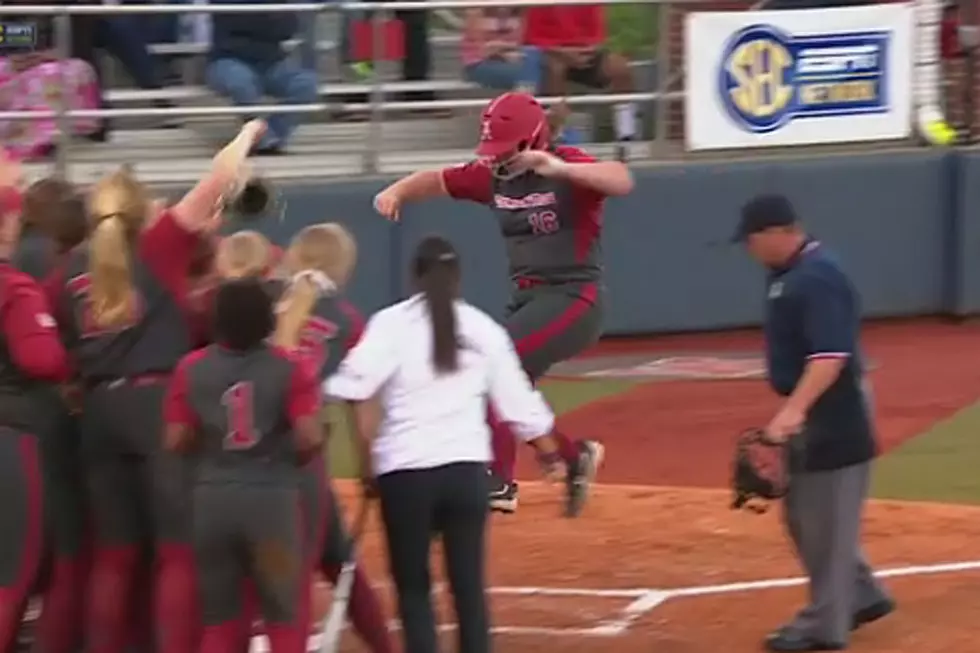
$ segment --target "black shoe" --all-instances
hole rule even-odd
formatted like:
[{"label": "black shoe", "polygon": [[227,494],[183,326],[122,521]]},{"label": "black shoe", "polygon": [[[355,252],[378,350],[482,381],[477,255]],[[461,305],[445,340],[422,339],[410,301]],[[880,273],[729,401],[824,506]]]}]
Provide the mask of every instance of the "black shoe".
[{"label": "black shoe", "polygon": [[793,632],[785,629],[781,629],[767,637],[765,644],[766,650],[778,653],[791,653],[825,651],[836,651],[845,649],[845,645],[818,641],[808,636]]},{"label": "black shoe", "polygon": [[285,150],[281,144],[275,144],[261,147],[256,147],[253,151],[253,155],[270,156],[276,156],[285,154]]},{"label": "black shoe", "polygon": [[629,148],[633,140],[630,136],[619,140],[616,146],[615,153],[616,160],[623,163],[628,162],[630,152]]},{"label": "black shoe", "polygon": [[518,486],[515,481],[506,482],[490,472],[489,477],[489,490],[488,497],[490,510],[507,514],[513,514],[516,510],[518,503]]},{"label": "black shoe", "polygon": [[[173,129],[182,128],[184,125],[184,118],[177,116],[165,116],[167,117],[162,117],[158,126],[163,129]],[[166,100],[160,100],[153,102],[154,108],[165,108],[167,109],[176,108],[177,105],[170,101]]]},{"label": "black shoe", "polygon": [[897,606],[894,600],[890,599],[884,599],[867,607],[857,611],[853,616],[851,629],[854,630],[883,618],[893,612]]},{"label": "black shoe", "polygon": [[568,476],[566,482],[566,496],[565,517],[576,518],[581,512],[588,498],[590,489],[604,458],[604,447],[600,442],[588,440],[577,443],[580,449],[578,458],[568,470]]}]

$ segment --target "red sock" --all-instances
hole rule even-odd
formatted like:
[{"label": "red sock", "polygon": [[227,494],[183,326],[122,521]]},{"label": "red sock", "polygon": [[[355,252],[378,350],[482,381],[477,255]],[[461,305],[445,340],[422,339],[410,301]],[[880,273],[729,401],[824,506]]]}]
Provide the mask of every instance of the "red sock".
[{"label": "red sock", "polygon": [[[355,572],[355,576],[348,606],[348,616],[353,627],[372,653],[390,653],[393,649],[386,622],[377,597],[365,573],[358,567]],[[335,584],[339,576],[340,566],[330,565],[323,570],[326,577]]]},{"label": "red sock", "polygon": [[492,447],[494,459],[491,465],[491,469],[496,476],[507,482],[513,481],[516,462],[516,441],[515,436],[509,426],[505,423],[500,421],[492,405],[488,409],[487,422],[491,429],[492,435]]},{"label": "red sock", "polygon": [[81,615],[85,585],[86,565],[82,556],[59,556],[54,559],[50,579],[43,597],[43,607],[36,626],[34,643],[32,647],[32,653],[71,653],[81,645]]},{"label": "red sock", "polygon": [[140,558],[139,548],[135,546],[100,547],[95,550],[92,572],[90,576],[86,614],[87,640],[86,650],[90,653],[121,653],[126,643],[126,639],[129,632],[128,619],[134,596],[137,568]]},{"label": "red sock", "polygon": [[199,653],[240,653],[240,643],[243,636],[241,626],[242,620],[232,620],[221,624],[205,626],[200,641]]},{"label": "red sock", "polygon": [[300,592],[296,606],[296,612],[292,623],[270,623],[267,619],[263,619],[269,643],[270,653],[306,653],[311,626],[310,602],[310,590],[312,582],[312,570],[308,567],[304,572],[299,587]]},{"label": "red sock", "polygon": [[165,543],[160,545],[158,552],[158,565],[156,579],[155,608],[157,643],[157,653],[186,653],[197,648],[201,636],[193,554],[189,546],[184,544]]},{"label": "red sock", "polygon": [[21,625],[21,621],[26,607],[27,595],[22,589],[10,587],[0,587],[0,645],[3,651],[11,651],[15,650],[15,644]]},{"label": "red sock", "polygon": [[141,565],[137,572],[133,593],[133,599],[129,609],[129,625],[126,643],[126,649],[130,651],[146,651],[151,652],[155,650],[154,633],[155,618],[154,613],[155,588],[154,571],[151,565]]},{"label": "red sock", "polygon": [[559,453],[569,467],[577,464],[580,452],[576,441],[572,440],[567,436],[557,430],[553,430],[552,435],[557,444]]}]

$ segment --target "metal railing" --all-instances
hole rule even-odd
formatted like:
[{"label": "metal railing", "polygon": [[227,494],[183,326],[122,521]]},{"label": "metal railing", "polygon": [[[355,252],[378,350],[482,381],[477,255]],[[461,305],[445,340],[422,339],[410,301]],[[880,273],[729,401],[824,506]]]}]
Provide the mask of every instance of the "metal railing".
[{"label": "metal railing", "polygon": [[[59,59],[69,58],[71,50],[71,16],[133,14],[201,14],[244,13],[266,14],[270,11],[311,14],[315,17],[322,13],[351,11],[368,12],[373,25],[373,64],[383,59],[383,28],[395,12],[502,6],[519,7],[554,5],[631,4],[696,3],[700,0],[539,0],[427,0],[397,2],[288,3],[272,7],[267,4],[198,5],[194,4],[160,5],[130,5],[126,4],[63,6],[37,5],[0,5],[0,16],[54,17],[55,46]],[[54,119],[58,126],[56,172],[65,175],[70,161],[72,135],[67,122],[73,118],[99,118],[266,115],[281,113],[315,113],[324,111],[333,106],[328,102],[294,105],[227,106],[70,110],[63,97],[55,112],[0,111],[0,120]],[[363,165],[365,172],[376,173],[382,146],[382,120],[387,112],[409,110],[476,108],[485,105],[485,99],[450,99],[414,102],[386,101],[383,81],[376,64],[370,81],[369,102],[344,105],[346,109],[367,111],[370,115]],[[683,98],[683,91],[668,93],[666,84],[669,79],[667,21],[662,19],[659,23],[658,88],[652,91],[623,94],[591,94],[565,98],[551,97],[539,98],[546,105],[564,101],[573,106],[613,104],[619,102],[656,103],[655,140],[663,140],[666,135],[667,101]],[[319,41],[318,25],[315,39]]]}]

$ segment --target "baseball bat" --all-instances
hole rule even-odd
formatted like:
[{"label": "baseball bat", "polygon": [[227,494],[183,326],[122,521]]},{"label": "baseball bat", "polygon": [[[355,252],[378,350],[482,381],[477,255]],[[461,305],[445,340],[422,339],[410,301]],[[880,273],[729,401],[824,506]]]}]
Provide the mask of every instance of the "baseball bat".
[{"label": "baseball bat", "polygon": [[352,540],[349,559],[343,563],[334,590],[330,609],[324,619],[321,637],[320,653],[336,653],[339,648],[341,632],[345,624],[348,605],[357,567],[357,546],[364,531],[370,510],[371,501],[365,497],[362,502],[351,536]]}]

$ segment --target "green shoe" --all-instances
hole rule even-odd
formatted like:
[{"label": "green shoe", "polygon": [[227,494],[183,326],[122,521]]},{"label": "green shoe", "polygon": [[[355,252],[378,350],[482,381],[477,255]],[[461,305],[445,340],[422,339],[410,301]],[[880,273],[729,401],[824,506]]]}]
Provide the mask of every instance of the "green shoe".
[{"label": "green shoe", "polygon": [[362,61],[350,64],[349,68],[353,72],[355,76],[362,80],[372,77],[374,73],[374,65],[370,62]]}]

